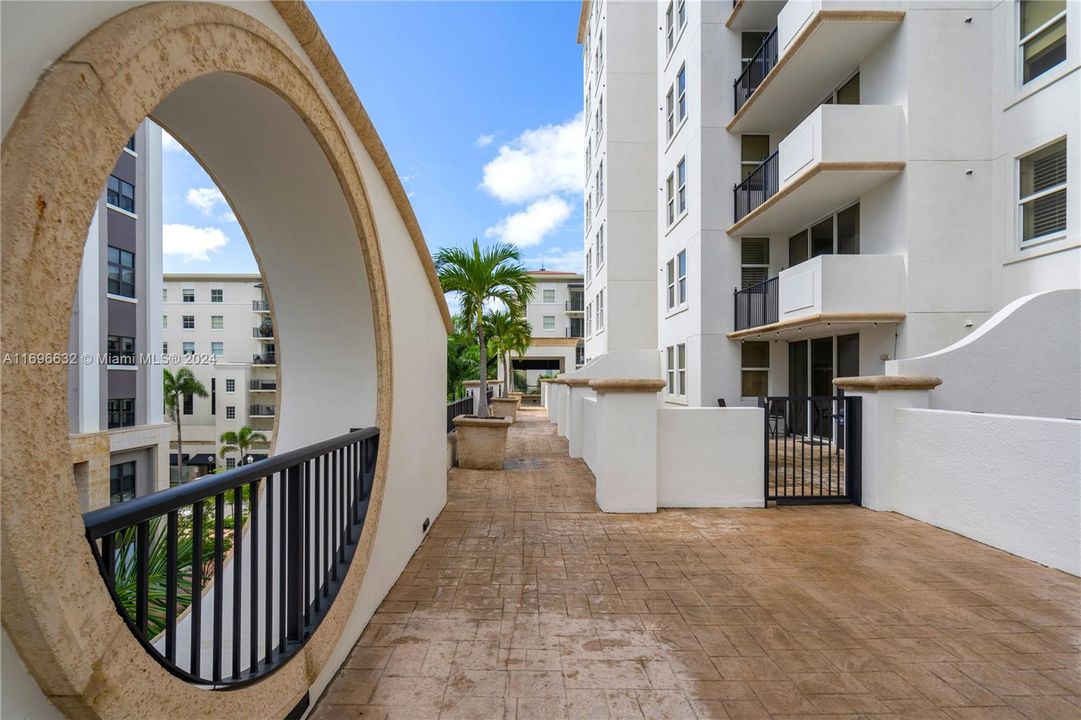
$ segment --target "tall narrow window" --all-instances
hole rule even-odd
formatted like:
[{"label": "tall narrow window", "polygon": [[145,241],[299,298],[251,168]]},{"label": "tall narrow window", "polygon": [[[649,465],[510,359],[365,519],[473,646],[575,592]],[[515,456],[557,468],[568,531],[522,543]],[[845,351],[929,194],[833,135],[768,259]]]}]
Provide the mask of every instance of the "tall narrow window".
[{"label": "tall narrow window", "polygon": [[680,69],[677,75],[677,98],[678,120],[680,123],[687,117],[686,78],[686,69],[684,64]]},{"label": "tall narrow window", "polygon": [[193,395],[189,394],[184,394],[182,401],[183,406],[182,409],[182,414],[187,415],[193,415],[193,403],[194,405]]},{"label": "tall narrow window", "polygon": [[686,396],[686,348],[684,343],[666,347],[667,394],[681,399]]},{"label": "tall narrow window", "polygon": [[666,48],[668,53],[671,53],[674,47],[674,7],[673,2],[670,2],[667,7],[665,14],[666,42]]},{"label": "tall narrow window", "polygon": [[135,298],[135,262],[133,253],[108,245],[107,256],[107,292],[114,295],[131,298]]},{"label": "tall narrow window", "polygon": [[1019,205],[1021,224],[1021,246],[1052,237],[1066,231],[1067,227],[1067,140],[1063,139],[1021,158],[1019,162]]},{"label": "tall narrow window", "polygon": [[741,180],[746,178],[759,167],[764,160],[769,156],[769,135],[741,135]]},{"label": "tall narrow window", "polygon": [[1066,21],[1067,5],[1066,0],[1022,0],[1019,4],[1019,42],[1021,73],[1021,82],[1026,83],[1038,77],[1066,60],[1067,54],[1066,38],[1067,28]]},{"label": "tall narrow window", "polygon": [[673,258],[667,262],[665,271],[666,281],[666,308],[670,310],[674,308],[676,304],[676,281],[675,262]]},{"label": "tall narrow window", "polygon": [[113,206],[132,213],[135,213],[135,189],[133,185],[110,174],[107,184],[107,203]]},{"label": "tall narrow window", "polygon": [[597,198],[598,208],[603,201],[605,189],[604,188],[605,181],[604,174],[604,162],[603,159],[599,162],[597,178]]},{"label": "tall narrow window", "polygon": [[741,349],[741,396],[745,398],[765,397],[768,393],[769,349],[769,342],[743,342]]},{"label": "tall narrow window", "polygon": [[741,284],[742,290],[760,283],[768,279],[769,263],[769,238],[760,238],[746,237],[741,239]]},{"label": "tall narrow window", "polygon": [[677,300],[679,305],[684,305],[687,301],[687,263],[686,250],[679,252],[676,258],[677,284]]},{"label": "tall narrow window", "polygon": [[678,0],[678,26],[680,30],[685,26],[687,21],[686,8],[686,0]]},{"label": "tall narrow window", "polygon": [[687,209],[686,171],[686,159],[682,157],[677,166],[677,210],[681,216]]},{"label": "tall narrow window", "polygon": [[136,498],[136,461],[130,461],[110,466],[110,504],[114,505]]},{"label": "tall narrow window", "polygon": [[670,139],[673,137],[675,129],[675,111],[674,88],[670,87],[667,93],[665,102],[666,122],[666,138]]},{"label": "tall narrow window", "polygon": [[602,288],[597,296],[596,315],[597,332],[604,329],[604,296],[605,292]]},{"label": "tall narrow window", "polygon": [[675,222],[675,212],[674,175],[670,174],[666,180],[665,190],[666,196],[667,220],[667,225],[670,226]]},{"label": "tall narrow window", "polygon": [[605,236],[605,225],[602,223],[598,231],[596,245],[597,243],[597,261],[598,267],[602,266],[604,262]]},{"label": "tall narrow window", "polygon": [[591,266],[592,262],[592,249],[587,251],[585,261],[585,280],[587,284],[590,280],[592,276],[592,270]]},{"label": "tall narrow window", "polygon": [[604,126],[604,95],[602,94],[598,98],[597,125],[598,129],[597,131],[598,139],[603,136]]}]

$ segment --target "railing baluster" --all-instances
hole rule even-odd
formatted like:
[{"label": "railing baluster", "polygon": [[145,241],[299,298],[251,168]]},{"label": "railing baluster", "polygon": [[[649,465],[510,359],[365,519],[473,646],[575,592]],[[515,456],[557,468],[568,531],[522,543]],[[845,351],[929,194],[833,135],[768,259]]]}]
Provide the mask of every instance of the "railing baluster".
[{"label": "railing baluster", "polygon": [[332,526],[332,516],[330,512],[330,460],[329,455],[325,454],[321,457],[322,471],[323,499],[323,517],[322,542],[323,551],[321,556],[322,578],[322,594],[324,598],[329,597],[329,583],[330,575],[329,566],[332,560],[329,539]]},{"label": "railing baluster", "polygon": [[276,485],[275,476],[272,474],[267,476],[265,485],[266,489],[266,546],[265,583],[266,605],[264,611],[264,653],[265,663],[268,667],[272,665],[274,652],[274,564],[274,498]]},{"label": "railing baluster", "polygon": [[287,481],[288,469],[278,473],[279,487],[279,557],[278,600],[279,604],[278,613],[279,617],[278,634],[279,646],[278,650],[279,656],[285,654],[286,650],[287,626],[287,615],[288,611],[287,598],[288,584],[290,580],[287,570],[288,555],[290,546],[288,540],[287,507],[289,503],[289,485]]},{"label": "railing baluster", "polygon": [[306,627],[311,619],[310,600],[310,581],[312,563],[310,554],[311,548],[310,511],[311,501],[310,497],[311,469],[309,461],[300,466],[301,489],[303,500],[303,510],[300,531],[303,537],[303,554],[301,558],[302,569],[301,574],[303,605],[303,623]]},{"label": "railing baluster", "polygon": [[218,493],[215,497],[214,537],[215,541],[213,582],[215,583],[213,609],[213,637],[212,678],[214,682],[220,682],[222,678],[223,611],[224,599],[223,595],[224,529],[225,493]]},{"label": "railing baluster", "polygon": [[[138,524],[135,536],[136,586],[136,625],[140,632],[146,633],[148,621],[149,605],[148,553],[149,547],[149,521],[144,521]],[[125,552],[130,552],[131,548],[125,548]]]},{"label": "railing baluster", "polygon": [[312,518],[313,522],[313,551],[314,555],[312,576],[314,612],[318,613],[321,608],[321,598],[322,594],[321,585],[323,574],[321,554],[323,544],[321,534],[321,483],[323,475],[321,464],[322,458],[316,457],[313,462],[313,476],[312,481],[314,494]]},{"label": "railing baluster", "polygon": [[193,552],[191,602],[190,663],[190,674],[200,677],[201,655],[202,597],[203,573],[203,501],[198,501],[192,507],[192,530]]},{"label": "railing baluster", "polygon": [[258,665],[259,607],[258,578],[259,572],[259,510],[258,506],[259,480],[248,483],[249,509],[250,563],[249,624],[250,643],[249,650],[249,674],[255,674]]},{"label": "railing baluster", "polygon": [[170,662],[176,662],[176,618],[178,574],[177,562],[178,524],[178,513],[174,510],[168,514],[166,532],[166,576],[165,580],[166,588],[165,608],[166,658]]},{"label": "railing baluster", "polygon": [[233,602],[231,652],[231,671],[233,679],[240,679],[241,634],[242,612],[242,556],[242,535],[241,531],[243,526],[242,501],[242,488],[238,487],[233,490],[233,528],[232,532],[233,582]]}]

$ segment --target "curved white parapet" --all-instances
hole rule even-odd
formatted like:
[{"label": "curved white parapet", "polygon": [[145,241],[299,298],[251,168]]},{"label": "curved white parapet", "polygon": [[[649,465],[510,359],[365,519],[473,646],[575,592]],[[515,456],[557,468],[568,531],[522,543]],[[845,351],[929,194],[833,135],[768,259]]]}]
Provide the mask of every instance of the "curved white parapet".
[{"label": "curved white parapet", "polygon": [[1008,304],[967,337],[939,351],[923,356],[887,362],[886,375],[938,376],[943,382],[930,396],[931,408],[1057,418],[1081,418],[1081,289],[1062,289],[1024,296]]}]

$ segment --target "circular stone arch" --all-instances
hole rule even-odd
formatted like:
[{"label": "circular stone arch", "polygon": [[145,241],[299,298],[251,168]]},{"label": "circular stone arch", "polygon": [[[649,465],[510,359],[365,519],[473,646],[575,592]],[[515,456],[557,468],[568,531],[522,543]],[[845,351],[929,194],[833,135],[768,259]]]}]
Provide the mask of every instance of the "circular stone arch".
[{"label": "circular stone arch", "polygon": [[[291,330],[298,332],[311,317],[290,313],[299,303],[283,274],[288,245],[261,249],[256,185],[262,182],[254,157],[246,183],[233,176],[242,168],[236,158],[224,163],[197,122],[184,114],[195,100],[233,91],[263,103],[262,110],[280,117],[278,102],[306,129],[307,148],[280,146],[282,154],[305,149],[296,159],[317,176],[324,171],[333,175],[329,211],[347,214],[351,241],[365,272],[355,282],[372,317],[357,320],[372,340],[369,420],[383,429],[368,519],[352,564],[334,605],[300,653],[258,683],[230,692],[209,692],[178,680],[146,653],[118,615],[85,541],[68,446],[67,369],[61,364],[3,366],[0,430],[3,626],[44,693],[67,715],[82,717],[281,717],[291,710],[326,664],[354,606],[370,557],[386,480],[392,395],[390,321],[383,264],[370,206],[350,142],[336,119],[335,106],[304,61],[277,33],[243,12],[217,4],[146,4],[111,18],[80,41],[43,74],[5,138],[2,147],[2,341],[4,353],[64,353],[85,238],[102,185],[124,143],[143,119],[159,112],[211,172],[253,235],[253,245],[275,294],[275,316],[281,326],[283,368],[304,367],[302,348],[288,345]],[[303,385],[284,378],[282,388],[299,394],[282,402],[293,418],[281,418],[278,451],[309,442],[302,427],[319,424],[304,416]],[[331,250],[298,236],[294,244],[312,254]],[[280,203],[281,186],[261,188]],[[341,236],[334,251],[349,253]]]}]

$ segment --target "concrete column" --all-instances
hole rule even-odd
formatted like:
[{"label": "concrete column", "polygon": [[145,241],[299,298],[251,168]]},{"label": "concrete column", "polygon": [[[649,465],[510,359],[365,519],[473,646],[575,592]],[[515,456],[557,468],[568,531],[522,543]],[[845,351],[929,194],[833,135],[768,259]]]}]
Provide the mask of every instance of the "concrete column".
[{"label": "concrete column", "polygon": [[912,408],[925,409],[929,407],[929,392],[943,382],[938,377],[906,376],[866,376],[834,379],[834,385],[843,390],[848,397],[862,397],[862,505],[873,510],[890,511],[894,510],[893,491],[895,479],[894,446],[894,410],[900,408]]},{"label": "concrete column", "polygon": [[597,504],[605,512],[648,513],[657,510],[657,412],[659,403],[657,394],[665,385],[665,381],[657,379],[625,379],[597,379],[590,382],[590,386],[597,394],[596,443],[597,466],[595,470]]},{"label": "concrete column", "polygon": [[557,414],[556,420],[557,426],[557,434],[561,437],[567,438],[567,434],[569,410],[569,389],[565,379],[558,379],[555,390],[557,402],[556,406]]},{"label": "concrete column", "polygon": [[550,378],[542,378],[539,380],[540,390],[540,400],[541,406],[549,410],[549,420],[551,420],[551,416],[548,397]]},{"label": "concrete column", "polygon": [[582,427],[583,423],[583,414],[582,402],[585,395],[591,391],[589,378],[566,378],[565,382],[568,389],[567,436],[569,444],[569,457],[578,458],[582,457],[583,439]]}]

